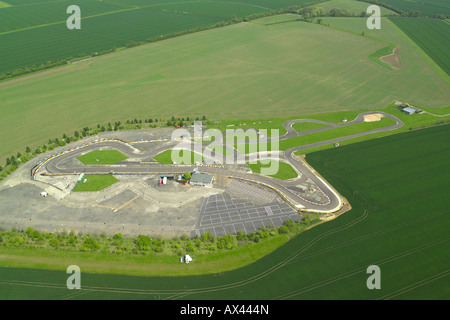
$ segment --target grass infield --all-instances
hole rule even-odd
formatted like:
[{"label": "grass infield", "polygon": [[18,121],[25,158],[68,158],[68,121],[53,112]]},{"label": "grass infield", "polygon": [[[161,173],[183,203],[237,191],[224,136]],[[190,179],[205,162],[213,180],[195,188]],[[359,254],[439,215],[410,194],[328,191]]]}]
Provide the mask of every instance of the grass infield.
[{"label": "grass infield", "polygon": [[111,175],[86,175],[85,178],[87,180],[86,183],[81,182],[77,184],[73,190],[73,192],[86,192],[99,191],[103,189],[112,185],[118,181],[116,178]]},{"label": "grass infield", "polygon": [[286,163],[274,160],[271,160],[270,164],[264,164],[260,161],[259,161],[255,164],[248,164],[249,167],[253,172],[260,173],[262,168],[268,168],[272,166],[279,165],[277,173],[273,175],[268,175],[271,177],[283,180],[292,179],[297,177],[298,176],[297,172],[293,169],[291,165]]},{"label": "grass infield", "polygon": [[85,165],[108,165],[115,164],[129,158],[117,150],[95,150],[83,155],[76,158]]},{"label": "grass infield", "polygon": [[[174,152],[174,157],[186,158],[186,160],[184,164],[194,164],[197,162],[202,162],[204,158],[200,154],[186,150],[167,150],[153,157],[155,160],[162,164],[174,164],[174,161],[172,159],[172,152]],[[179,162],[181,163],[176,163],[178,164],[182,164],[184,163]]]}]

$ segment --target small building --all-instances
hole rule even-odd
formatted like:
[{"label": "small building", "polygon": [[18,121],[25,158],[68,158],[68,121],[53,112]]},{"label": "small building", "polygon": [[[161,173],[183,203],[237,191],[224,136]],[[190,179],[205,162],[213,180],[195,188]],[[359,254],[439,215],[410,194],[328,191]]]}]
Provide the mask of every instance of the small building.
[{"label": "small building", "polygon": [[190,184],[193,185],[198,185],[207,187],[212,188],[213,186],[214,176],[209,174],[195,173],[191,175]]},{"label": "small building", "polygon": [[416,113],[416,109],[409,106],[404,108],[403,107],[402,112],[403,112],[407,114],[408,115],[410,115]]},{"label": "small building", "polygon": [[185,258],[185,262],[186,264],[190,263],[193,259],[191,258],[189,254],[186,254]]}]

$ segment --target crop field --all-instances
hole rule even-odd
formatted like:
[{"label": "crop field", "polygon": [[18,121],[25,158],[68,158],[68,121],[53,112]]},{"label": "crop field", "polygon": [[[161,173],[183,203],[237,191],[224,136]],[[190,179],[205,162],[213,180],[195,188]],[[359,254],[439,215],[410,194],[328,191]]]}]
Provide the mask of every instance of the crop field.
[{"label": "crop field", "polygon": [[421,49],[427,54],[450,76],[450,24],[442,20],[422,18],[411,19],[405,18],[391,18],[392,23],[393,22],[414,41],[418,44]]},{"label": "crop field", "polygon": [[1,55],[0,64],[0,74],[28,67],[39,66],[50,61],[58,61],[62,59],[71,58],[122,47],[133,41],[141,41],[160,36],[211,25],[237,17],[241,17],[308,2],[304,0],[259,0],[239,2],[229,1],[195,1],[191,0],[177,1],[146,0],[136,1],[121,0],[117,1],[81,0],[76,2],[81,11],[81,30],[69,30],[66,26],[66,21],[70,15],[66,13],[66,8],[74,3],[68,0],[58,1],[54,0],[38,2],[9,0],[0,5],[0,47],[9,49]]},{"label": "crop field", "polygon": [[[447,137],[450,133],[450,125],[446,125],[394,135],[308,155],[306,160],[348,199],[353,209],[337,219],[317,226],[299,235],[256,262],[236,270],[193,277],[186,276],[208,260],[199,255],[193,264],[180,266],[178,261],[171,262],[185,270],[186,277],[139,277],[99,274],[84,272],[81,264],[82,290],[75,295],[64,289],[67,276],[63,271],[52,271],[5,268],[0,275],[0,297],[5,298],[33,298],[39,290],[39,297],[86,299],[98,298],[121,299],[227,299],[231,296],[240,299],[447,299],[449,292],[449,210],[446,199],[450,178],[448,170],[444,170],[450,153],[450,145]],[[365,284],[369,276],[366,272],[369,265],[379,265],[381,274],[381,290],[369,290]],[[159,261],[153,257],[147,262],[161,268]],[[58,259],[59,263],[66,258],[51,254],[47,259]],[[145,262],[140,258],[141,263],[127,264],[140,269]],[[102,266],[114,273],[114,260],[109,260],[112,269]],[[408,166],[414,160],[414,169]]]},{"label": "crop field", "polygon": [[[110,49],[123,46],[127,43],[133,41],[141,41],[153,37],[213,24],[222,20],[216,17],[191,15],[143,8],[139,10],[128,10],[101,15],[91,18],[82,19],[82,30],[68,30],[65,23],[60,23],[8,33],[0,34],[0,44],[8,49],[0,63],[0,72],[10,71],[26,66],[39,65],[48,61],[52,61]],[[129,26],[132,20],[133,27]]]},{"label": "crop field", "polygon": [[[22,151],[27,145],[36,146],[68,131],[107,122],[135,118],[206,115],[210,119],[247,119],[254,116],[256,109],[261,119],[296,116],[333,111],[382,108],[397,99],[431,107],[448,106],[449,85],[436,71],[423,56],[416,52],[389,20],[383,20],[383,27],[379,36],[388,40],[398,40],[404,68],[393,72],[374,63],[368,58],[369,54],[387,45],[360,35],[314,24],[298,22],[265,27],[255,23],[243,23],[175,38],[106,55],[40,74],[0,83],[0,136],[9,138],[1,142],[0,159]],[[330,19],[328,21],[361,31],[366,20],[356,18]],[[152,81],[142,81],[151,77]]]},{"label": "crop field", "polygon": [[[421,60],[425,60],[440,74],[442,79],[450,84],[449,76],[438,63],[438,61],[434,61],[422,47],[426,54],[420,50],[421,46],[414,41],[414,36],[409,37],[409,34],[399,27],[394,21],[401,21],[405,18],[404,23],[413,25],[417,22],[420,26],[422,18],[411,18],[383,17],[381,20],[381,30],[368,30],[365,26],[365,19],[361,18],[346,19],[329,17],[324,17],[323,22],[340,30],[359,33],[364,31],[365,35],[385,41],[390,48],[395,47],[399,49],[399,56],[402,66],[402,72],[406,69],[413,70],[417,77],[422,77],[424,69],[417,65],[417,61]],[[425,38],[428,34],[436,39],[440,39],[447,34],[449,25],[446,27],[440,24],[445,22],[434,19],[426,19],[430,25],[431,29],[423,29],[417,30],[419,36],[421,33]],[[429,50],[440,51],[445,44],[429,44]],[[438,59],[442,60],[445,54],[441,53]],[[427,40],[420,40],[425,43]],[[438,34],[435,30],[440,30]],[[439,28],[435,27],[439,25]],[[446,44],[448,41],[444,41]]]},{"label": "crop field", "polygon": [[[65,23],[68,16],[66,9],[72,3],[69,1],[47,1],[37,2],[33,1],[21,4],[14,0],[10,0],[11,6],[4,10],[0,10],[0,34],[30,28],[57,23]],[[76,3],[82,10],[82,16],[88,17],[97,15],[127,9],[131,8],[129,6],[113,2],[85,0],[77,0]]]},{"label": "crop field", "polygon": [[446,15],[450,15],[450,4],[448,1],[438,0],[385,0],[381,1],[393,7],[401,10],[408,13],[412,10],[416,11],[420,11],[422,16],[431,16],[439,14]]}]

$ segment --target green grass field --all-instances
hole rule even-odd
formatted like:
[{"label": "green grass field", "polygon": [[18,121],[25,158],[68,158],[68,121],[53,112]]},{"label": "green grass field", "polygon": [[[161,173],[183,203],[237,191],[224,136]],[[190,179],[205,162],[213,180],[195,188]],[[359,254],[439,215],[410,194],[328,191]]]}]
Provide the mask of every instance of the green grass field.
[{"label": "green grass field", "polygon": [[[185,158],[186,156],[187,163],[185,161],[185,164],[195,164],[197,162],[202,162],[204,158],[200,154],[186,150],[167,150],[153,157],[155,160],[162,164],[173,164],[174,162],[172,159],[172,152],[175,152],[174,157],[176,157]],[[179,164],[183,164],[181,163],[176,163]]]},{"label": "green grass field", "polygon": [[141,9],[128,9],[121,11],[115,11],[89,18],[82,19],[82,30],[68,30],[65,22],[53,24],[0,34],[0,44],[9,48],[0,64],[0,72],[7,72],[27,66],[38,66],[48,61],[52,61],[109,50],[115,47],[122,47],[132,41],[141,41],[162,35],[214,24],[222,20],[216,17],[185,14],[145,8]]},{"label": "green grass field", "polygon": [[[423,52],[420,46],[410,38],[406,32],[400,28],[393,22],[398,17],[386,18],[381,18],[381,30],[368,30],[365,25],[367,19],[361,18],[345,19],[328,17],[324,17],[322,22],[340,30],[358,33],[364,32],[365,36],[385,41],[386,45],[382,47],[389,47],[393,46],[399,48],[399,55],[402,65],[401,72],[409,71],[414,72],[416,77],[423,77],[425,69],[419,68],[415,61],[421,60],[425,62],[434,69],[448,85],[450,81],[449,75],[429,56]],[[428,33],[434,37],[437,37],[437,32],[432,30],[421,30],[417,36]],[[420,19],[414,18],[405,18],[404,23],[414,24],[417,21],[420,26]],[[440,20],[429,19],[429,24],[435,27],[440,24]],[[443,45],[436,43],[431,47],[439,48]],[[407,98],[398,98],[402,100]],[[445,104],[441,106],[447,106]],[[421,40],[425,42],[426,40]]]},{"label": "green grass field", "polygon": [[211,25],[237,17],[242,17],[308,2],[307,0],[285,0],[281,1],[269,0],[260,0],[240,2],[232,1],[216,1],[176,0],[170,1],[152,0],[132,1],[124,0],[110,1],[88,0],[77,0],[76,5],[80,6],[82,26],[80,30],[67,30],[66,21],[70,15],[66,13],[67,6],[75,4],[68,0],[53,0],[40,2],[11,0],[2,2],[0,6],[0,46],[9,49],[4,52],[0,61],[0,73],[7,72],[26,67],[39,66],[50,61],[55,61],[108,50],[123,47],[131,41],[144,41],[151,38]]},{"label": "green grass field", "polygon": [[[10,265],[0,272],[1,298],[32,298],[38,291],[40,297],[86,299],[106,298],[111,299],[229,299],[230,295],[236,299],[357,299],[447,299],[449,292],[449,242],[448,229],[450,225],[446,196],[449,185],[449,171],[444,169],[450,154],[450,146],[447,137],[450,133],[450,125],[446,125],[394,135],[308,155],[306,160],[348,199],[353,209],[333,221],[319,225],[287,242],[281,241],[275,244],[276,250],[266,250],[264,257],[251,264],[232,271],[222,272],[221,260],[212,261],[199,255],[194,263],[187,265],[154,257],[127,257],[107,258],[99,254],[72,254],[45,249],[38,257],[38,250],[27,250],[20,248],[1,248],[1,266]],[[65,287],[67,265],[78,263],[82,272],[82,290],[73,296]],[[369,265],[379,265],[381,272],[381,290],[369,290],[365,284],[369,276],[366,272]],[[182,277],[159,276],[151,277],[92,274],[101,270],[105,273],[125,272],[132,275],[142,275],[145,270],[152,272],[154,268],[173,275],[186,275]],[[34,268],[44,267],[59,271],[23,269],[25,257],[37,256],[31,261]],[[237,254],[224,257],[228,265],[243,255]],[[187,277],[201,270],[214,274]],[[254,248],[247,251],[251,257]]]},{"label": "green grass field", "polygon": [[280,141],[280,150],[286,150],[290,148],[306,145],[318,142],[336,138],[343,137],[357,133],[369,131],[375,129],[389,126],[395,124],[393,120],[383,117],[379,121],[371,122],[364,122],[343,127],[310,134],[304,135],[289,139]]},{"label": "green grass field", "polygon": [[[449,83],[436,70],[425,57],[415,51],[414,45],[392,22],[383,18],[383,29],[369,34],[398,44],[404,67],[397,71],[388,70],[370,61],[369,54],[387,45],[357,34],[309,23],[295,22],[265,27],[254,23],[244,23],[193,34],[118,52],[40,74],[1,83],[0,112],[0,136],[7,137],[0,144],[0,159],[22,151],[27,145],[34,146],[40,145],[68,130],[131,118],[139,118],[206,115],[210,119],[248,119],[258,113],[261,120],[335,111],[383,108],[395,99],[405,100],[410,103],[432,107],[447,106],[449,99]],[[356,18],[323,19],[360,34],[366,20]],[[139,82],[152,76],[161,75],[153,81]],[[12,129],[19,133],[11,136]]]},{"label": "green grass field", "polygon": [[270,176],[277,179],[284,180],[296,178],[298,176],[297,172],[293,169],[291,165],[284,162],[277,161],[272,159],[270,164],[262,163],[259,160],[257,163],[253,164],[248,164],[249,168],[254,172],[259,173],[261,173],[261,168],[274,166],[277,165],[279,166],[276,174]]},{"label": "green grass field", "polygon": [[450,14],[450,5],[448,2],[440,0],[383,0],[384,3],[408,13],[412,10],[416,11],[420,11],[422,16],[431,16],[441,14],[445,16]]},{"label": "green grass field", "polygon": [[[361,1],[353,0],[330,0],[325,2],[319,3],[311,6],[312,8],[317,7],[321,7],[328,11],[332,9],[344,9],[353,14],[358,15],[362,12],[367,10],[367,8],[370,4]],[[380,6],[380,11],[382,16],[387,15],[396,15],[396,13],[390,10]]]},{"label": "green grass field", "polygon": [[327,127],[328,126],[323,124],[312,122],[297,122],[299,123],[294,123],[292,127],[295,131],[300,132],[311,130],[319,128]]},{"label": "green grass field", "polygon": [[77,184],[73,190],[73,192],[88,192],[99,191],[106,188],[119,181],[116,178],[111,175],[85,175],[86,183],[81,182]]},{"label": "green grass field", "polygon": [[[302,135],[284,140],[280,140],[278,150],[286,150],[294,147],[298,147],[308,145],[314,143],[347,136],[358,133],[369,131],[374,129],[386,127],[395,124],[395,121],[385,117],[378,121],[372,122],[365,122],[354,124],[339,128],[331,128],[330,130]],[[233,146],[242,153],[249,153],[254,150],[257,151],[261,147],[266,148],[265,143],[249,143],[243,144],[244,137],[241,137],[242,142]],[[300,125],[304,125],[304,129],[308,130],[323,127],[325,126],[315,123],[305,122],[307,123],[296,123],[300,126],[297,126],[298,130],[304,131]],[[326,118],[342,119],[345,115],[349,115],[349,120],[353,120],[352,117],[353,112],[348,113],[340,113],[328,115]],[[267,143],[267,147],[267,151],[276,150],[272,145],[272,143]],[[313,115],[312,118],[321,118],[320,115]],[[368,139],[366,136],[364,139]]]},{"label": "green grass field", "polygon": [[392,23],[393,22],[414,41],[418,44],[421,49],[427,54],[450,76],[450,45],[448,41],[450,37],[450,24],[442,20],[422,18],[413,19],[401,18],[391,18]]},{"label": "green grass field", "polygon": [[[434,114],[433,115],[427,114],[419,114],[407,115],[397,110],[394,104],[380,110],[392,114],[404,122],[404,126],[394,131],[389,131],[380,133],[376,133],[366,136],[339,141],[340,146],[361,142],[370,139],[374,139],[384,137],[390,135],[433,126],[450,122],[450,107],[442,108],[424,108],[422,109]],[[321,146],[301,150],[295,153],[298,155],[306,154],[327,149],[334,148],[334,143],[330,144],[326,144]],[[433,116],[438,114],[439,116]]]},{"label": "green grass field", "polygon": [[117,150],[95,150],[76,158],[80,161],[85,165],[109,165],[117,163],[129,158]]}]

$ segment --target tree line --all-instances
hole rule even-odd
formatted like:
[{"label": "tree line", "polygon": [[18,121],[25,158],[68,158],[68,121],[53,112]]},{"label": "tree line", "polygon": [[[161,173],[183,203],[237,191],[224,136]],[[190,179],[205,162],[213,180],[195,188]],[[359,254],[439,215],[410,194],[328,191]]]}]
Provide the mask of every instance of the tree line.
[{"label": "tree line", "polygon": [[304,220],[295,222],[289,218],[281,227],[264,228],[255,232],[244,234],[240,232],[236,235],[227,235],[220,237],[215,237],[209,232],[205,232],[201,236],[191,237],[185,234],[169,239],[156,238],[146,235],[140,235],[134,238],[125,238],[121,232],[108,237],[103,231],[100,235],[93,235],[72,231],[63,231],[55,233],[42,232],[30,227],[25,230],[18,230],[14,228],[8,231],[0,232],[0,246],[33,248],[56,249],[75,252],[98,252],[114,254],[139,255],[152,255],[162,253],[167,255],[182,256],[186,254],[204,254],[232,250],[263,241],[268,238],[283,235],[294,236],[320,221],[317,217],[309,219],[306,215]]},{"label": "tree line", "polygon": [[[373,4],[383,7],[397,13],[399,15],[403,17],[419,17],[423,15],[420,11],[412,9],[408,12],[404,11],[393,6],[389,4],[384,3],[383,1],[375,0],[357,0],[357,1],[370,3]],[[434,14],[428,17],[433,18],[435,18],[444,20],[450,18],[449,14],[448,16],[441,14]]]},{"label": "tree line", "polygon": [[204,114],[202,117],[178,117],[172,116],[172,118],[168,120],[157,118],[136,119],[126,120],[123,124],[121,121],[109,122],[103,125],[99,124],[92,128],[87,126],[79,130],[75,130],[71,136],[65,133],[59,138],[48,139],[48,143],[32,148],[28,145],[23,153],[19,152],[6,158],[2,164],[0,164],[0,181],[4,180],[7,177],[21,165],[29,161],[35,157],[41,154],[80,140],[86,137],[93,136],[105,132],[109,132],[123,130],[129,130],[142,129],[143,127],[154,128],[167,126],[172,127],[181,127],[194,124],[194,121],[201,121],[205,125],[211,124],[211,123]]},{"label": "tree line", "polygon": [[68,64],[91,57],[98,56],[116,51],[116,47],[111,49],[97,52],[89,54],[81,54],[76,58],[72,57],[61,59],[54,61],[48,61],[38,66],[34,65],[16,69],[11,71],[0,73],[0,81],[7,79],[16,77],[31,73],[32,73]]}]

